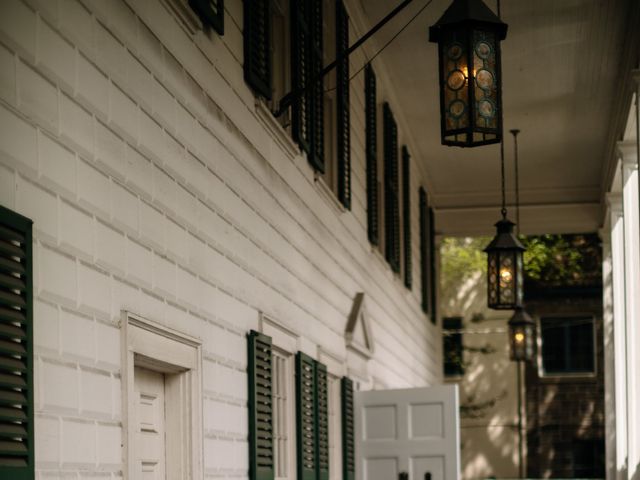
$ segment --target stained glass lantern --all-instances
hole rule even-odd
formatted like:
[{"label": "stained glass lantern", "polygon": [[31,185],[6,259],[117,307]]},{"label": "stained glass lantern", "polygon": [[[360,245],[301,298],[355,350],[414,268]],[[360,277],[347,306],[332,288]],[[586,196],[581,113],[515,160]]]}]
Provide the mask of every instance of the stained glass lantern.
[{"label": "stained glass lantern", "polygon": [[508,323],[510,340],[510,359],[516,361],[529,361],[533,358],[535,351],[535,323],[523,307],[519,305]]},{"label": "stained glass lantern", "polygon": [[502,137],[501,81],[501,65],[500,42],[506,38],[507,26],[480,0],[454,0],[437,23],[429,28],[429,41],[438,44],[439,52],[440,99],[441,109],[441,141],[443,145],[466,147],[472,147],[500,142]]},{"label": "stained glass lantern", "polygon": [[513,233],[514,223],[505,218],[495,224],[497,231],[496,235],[484,251],[488,254],[488,268],[487,272],[488,288],[488,308],[500,310],[514,309],[522,304],[523,294],[523,254],[525,248]]}]

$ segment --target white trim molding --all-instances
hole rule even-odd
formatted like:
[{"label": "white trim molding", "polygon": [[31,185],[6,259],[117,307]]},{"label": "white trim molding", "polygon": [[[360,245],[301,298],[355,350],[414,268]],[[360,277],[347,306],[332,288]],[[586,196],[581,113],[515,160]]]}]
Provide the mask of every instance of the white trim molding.
[{"label": "white trim molding", "polygon": [[120,325],[121,329],[123,432],[124,479],[129,480],[137,479],[135,467],[136,447],[134,439],[136,428],[134,418],[136,405],[135,401],[134,378],[135,367],[141,367],[161,373],[165,375],[165,408],[173,414],[166,417],[166,470],[167,478],[182,480],[195,480],[203,477],[202,355],[200,341],[192,337],[127,311],[123,311]]},{"label": "white trim molding", "polygon": [[[355,297],[345,330],[345,339],[347,348],[357,352],[368,359],[372,357],[374,352],[374,342],[372,333],[369,325],[365,302],[365,296],[364,292],[358,292]],[[363,341],[359,341],[355,334],[359,323],[362,325],[364,336]]]}]

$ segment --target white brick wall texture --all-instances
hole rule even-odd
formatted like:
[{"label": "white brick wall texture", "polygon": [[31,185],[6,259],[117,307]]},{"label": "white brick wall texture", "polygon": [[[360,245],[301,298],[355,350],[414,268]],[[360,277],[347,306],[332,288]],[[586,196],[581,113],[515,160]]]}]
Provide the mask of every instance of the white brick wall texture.
[{"label": "white brick wall texture", "polygon": [[[348,361],[342,336],[355,293],[364,290],[376,342],[376,355],[369,368],[378,383],[393,387],[439,383],[438,330],[421,314],[418,282],[411,293],[367,243],[361,108],[352,109],[353,211],[341,214],[321,195],[305,157],[284,151],[258,118],[253,95],[242,79],[242,2],[228,2],[224,37],[187,34],[163,3],[156,0],[3,0],[0,11],[0,204],[34,219],[34,252],[36,387],[36,452],[38,479],[122,479],[121,312],[125,309],[201,339],[203,346],[203,383],[205,475],[209,477],[247,477],[247,424],[246,331],[257,328],[262,311],[299,335],[299,347],[313,352],[318,345]],[[356,78],[351,86],[354,106],[362,105],[362,81]],[[414,257],[418,257],[418,228],[414,228]]]}]

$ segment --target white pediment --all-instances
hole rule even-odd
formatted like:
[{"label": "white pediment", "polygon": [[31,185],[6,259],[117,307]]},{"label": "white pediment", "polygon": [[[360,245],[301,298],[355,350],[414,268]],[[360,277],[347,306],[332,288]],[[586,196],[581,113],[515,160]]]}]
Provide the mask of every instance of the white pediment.
[{"label": "white pediment", "polygon": [[351,312],[349,316],[345,332],[346,347],[368,358],[372,357],[374,350],[374,342],[368,319],[368,316],[365,303],[365,296],[364,292],[359,292],[355,296]]}]

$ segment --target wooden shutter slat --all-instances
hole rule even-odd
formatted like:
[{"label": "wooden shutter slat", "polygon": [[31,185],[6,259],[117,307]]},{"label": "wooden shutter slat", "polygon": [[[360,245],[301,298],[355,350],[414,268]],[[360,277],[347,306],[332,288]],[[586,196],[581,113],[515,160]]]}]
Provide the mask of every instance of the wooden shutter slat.
[{"label": "wooden shutter slat", "polygon": [[19,277],[12,275],[8,275],[0,272],[0,289],[2,287],[14,290],[24,291],[25,287],[25,282]]},{"label": "wooden shutter slat", "polygon": [[4,390],[0,390],[0,405],[27,405],[27,399],[25,394],[19,391]]},{"label": "wooden shutter slat", "polygon": [[244,79],[254,91],[269,100],[272,98],[272,70],[271,47],[271,30],[272,0],[244,0],[243,38],[244,46]]},{"label": "wooden shutter slat", "polygon": [[7,387],[11,389],[23,389],[27,386],[25,378],[22,376],[13,374],[2,373],[0,376],[0,391],[2,391],[2,387]]},{"label": "wooden shutter slat", "polygon": [[25,311],[18,310],[11,308],[7,308],[0,305],[0,323],[18,323],[22,325],[26,324],[27,318]]},{"label": "wooden shutter slat", "polygon": [[368,237],[371,245],[379,245],[378,232],[378,189],[377,166],[377,110],[376,87],[376,77],[370,62],[365,69],[365,136],[366,170],[367,204]]},{"label": "wooden shutter slat", "polygon": [[248,334],[248,345],[249,417],[249,443],[250,457],[249,476],[251,480],[273,480],[274,476],[273,444],[272,394],[271,371],[272,367],[271,346],[271,338],[258,332],[252,331]]},{"label": "wooden shutter slat", "polygon": [[25,268],[23,264],[19,262],[12,258],[5,256],[0,256],[0,271],[12,274],[21,274],[21,275],[25,273]]},{"label": "wooden shutter slat", "polygon": [[314,364],[315,388],[316,392],[315,397],[315,432],[316,436],[315,440],[316,450],[316,467],[317,471],[316,476],[317,480],[329,480],[329,449],[328,434],[329,430],[328,419],[328,402],[327,369],[325,365],[316,361]]},{"label": "wooden shutter slat", "polygon": [[26,332],[21,328],[15,325],[9,324],[4,324],[0,323],[0,339],[21,339],[21,340],[26,338]]},{"label": "wooden shutter slat", "polygon": [[0,362],[0,371],[17,372],[22,373],[27,371],[27,366],[25,362],[13,357],[8,357],[2,356]]},{"label": "wooden shutter slat", "polygon": [[0,340],[0,354],[24,356],[27,354],[27,350],[26,346],[21,343],[9,340]]},{"label": "wooden shutter slat", "polygon": [[336,78],[337,82],[336,86],[337,104],[337,143],[338,165],[338,199],[346,209],[351,209],[351,165],[350,132],[350,95],[349,60],[346,54],[349,47],[349,18],[342,0],[336,0],[336,58],[342,59],[337,64]]},{"label": "wooden shutter slat", "polygon": [[[0,238],[5,242],[12,242],[25,243],[26,238],[25,234],[20,232],[15,229],[8,226],[0,225]],[[9,210],[4,209],[6,213]]]},{"label": "wooden shutter slat", "polygon": [[26,306],[26,300],[20,295],[0,289],[0,303],[10,307],[18,307],[22,308]]},{"label": "wooden shutter slat", "polygon": [[[27,416],[24,409],[18,408],[4,407],[0,407],[0,422],[6,421],[13,422],[23,422],[27,420]],[[0,426],[0,432],[4,431]]]},{"label": "wooden shutter slat", "polygon": [[411,234],[411,212],[410,199],[411,195],[410,184],[410,156],[407,146],[402,146],[402,166],[403,214],[404,273],[404,281],[405,285],[408,289],[412,289],[412,267]]},{"label": "wooden shutter slat", "polygon": [[17,257],[20,259],[25,259],[25,254],[24,250],[10,240],[0,240],[0,255]]},{"label": "wooden shutter slat", "polygon": [[342,448],[343,480],[355,480],[355,436],[353,418],[354,420],[353,391],[353,381],[346,377],[341,378],[341,390]]},{"label": "wooden shutter slat", "polygon": [[2,429],[0,433],[0,437],[9,438],[17,438],[26,439],[28,435],[26,428],[22,425],[18,424],[5,424]]}]

